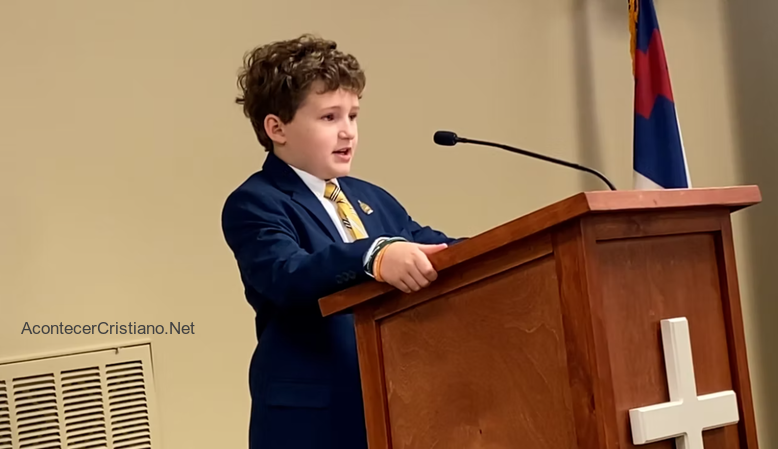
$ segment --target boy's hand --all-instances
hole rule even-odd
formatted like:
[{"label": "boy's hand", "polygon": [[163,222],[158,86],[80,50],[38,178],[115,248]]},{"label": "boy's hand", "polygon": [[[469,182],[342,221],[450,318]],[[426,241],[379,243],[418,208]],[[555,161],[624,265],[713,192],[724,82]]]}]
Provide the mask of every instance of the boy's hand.
[{"label": "boy's hand", "polygon": [[437,273],[427,257],[446,248],[446,244],[429,245],[406,242],[396,242],[388,245],[384,250],[383,258],[379,269],[382,280],[406,293],[413,291],[418,291],[422,288],[426,287],[437,278]]}]

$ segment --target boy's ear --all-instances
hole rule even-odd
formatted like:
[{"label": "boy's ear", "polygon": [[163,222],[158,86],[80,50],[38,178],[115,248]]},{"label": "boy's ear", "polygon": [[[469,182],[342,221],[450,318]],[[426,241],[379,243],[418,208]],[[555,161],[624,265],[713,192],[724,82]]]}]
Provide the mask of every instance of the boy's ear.
[{"label": "boy's ear", "polygon": [[277,115],[270,114],[265,117],[264,122],[264,128],[266,133],[271,140],[275,143],[282,145],[286,144],[286,137],[284,127],[284,125]]}]

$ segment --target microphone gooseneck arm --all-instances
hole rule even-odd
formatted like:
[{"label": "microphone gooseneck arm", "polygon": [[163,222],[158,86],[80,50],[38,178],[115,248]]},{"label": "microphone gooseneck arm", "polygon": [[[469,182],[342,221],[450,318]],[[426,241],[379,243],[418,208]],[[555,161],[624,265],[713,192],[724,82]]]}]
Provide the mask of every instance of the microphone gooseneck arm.
[{"label": "microphone gooseneck arm", "polygon": [[592,174],[596,176],[604,182],[611,190],[616,191],[616,187],[601,173],[596,170],[577,164],[558,159],[544,155],[501,144],[478,140],[459,137],[455,137],[457,141],[463,143],[468,143],[493,147],[535,158],[565,166]]}]

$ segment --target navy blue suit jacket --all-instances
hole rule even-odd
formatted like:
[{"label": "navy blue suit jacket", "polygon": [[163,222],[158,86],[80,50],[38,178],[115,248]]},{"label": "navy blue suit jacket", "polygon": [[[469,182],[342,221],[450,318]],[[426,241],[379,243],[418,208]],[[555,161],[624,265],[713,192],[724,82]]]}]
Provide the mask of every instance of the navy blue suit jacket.
[{"label": "navy blue suit jacket", "polygon": [[[433,244],[456,242],[444,234],[415,222],[397,200],[380,187],[351,177],[338,178],[339,184],[359,215],[370,237],[345,244],[321,203],[293,170],[276,156],[270,152],[261,171],[252,175],[229,196],[224,206],[222,220],[224,236],[235,256],[247,299],[256,312],[257,345],[249,369],[249,383],[252,400],[249,445],[251,449],[367,449],[367,444],[353,318],[349,313],[323,318],[318,308],[319,298],[370,279],[363,269],[363,258],[373,241],[380,236],[401,236],[412,242]],[[358,200],[368,205],[374,211],[367,215],[358,204]]]}]

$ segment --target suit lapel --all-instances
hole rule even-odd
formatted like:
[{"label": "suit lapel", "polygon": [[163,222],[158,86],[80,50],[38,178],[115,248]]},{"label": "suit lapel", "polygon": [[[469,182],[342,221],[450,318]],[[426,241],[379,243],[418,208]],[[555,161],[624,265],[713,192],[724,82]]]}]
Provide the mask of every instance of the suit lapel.
[{"label": "suit lapel", "polygon": [[300,204],[304,207],[316,218],[320,225],[324,227],[334,241],[341,241],[342,239],[330,217],[322,205],[320,200],[304,185],[305,190],[292,192],[292,199]]},{"label": "suit lapel", "polygon": [[319,200],[292,169],[287,164],[272,153],[269,153],[262,168],[283,192],[290,194],[291,198],[306,209],[315,219],[323,230],[326,231],[333,241],[341,241],[341,237],[334,224]]}]

